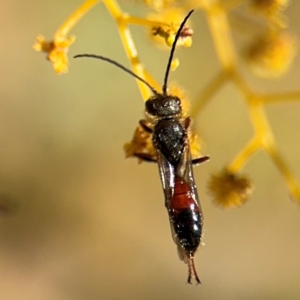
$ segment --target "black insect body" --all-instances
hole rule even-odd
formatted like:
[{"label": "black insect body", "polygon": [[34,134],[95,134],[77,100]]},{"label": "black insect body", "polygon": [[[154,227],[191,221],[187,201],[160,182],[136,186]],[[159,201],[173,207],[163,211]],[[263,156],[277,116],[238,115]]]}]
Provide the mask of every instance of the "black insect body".
[{"label": "black insect body", "polygon": [[159,93],[144,80],[125,67],[114,61],[108,58],[91,54],[82,54],[74,57],[93,57],[107,61],[122,69],[144,83],[150,88],[154,95],[145,102],[146,120],[140,120],[140,126],[147,132],[152,134],[153,147],[156,149],[156,157],[143,153],[135,153],[135,156],[145,161],[157,162],[165,198],[165,205],[168,212],[173,238],[177,246],[180,259],[188,264],[188,278],[187,282],[190,283],[193,275],[198,285],[200,283],[194,263],[194,256],[201,241],[202,234],[203,218],[193,174],[193,164],[198,164],[210,159],[206,156],[192,160],[190,150],[188,134],[189,128],[191,123],[190,118],[183,119],[182,114],[181,102],[178,97],[167,94],[167,81],[171,63],[178,38],[187,20],[193,11],[191,11],[185,18],[180,27],[176,35],[171,51],[166,71],[162,93]]},{"label": "black insect body", "polygon": [[155,148],[160,150],[167,160],[174,166],[178,164],[183,152],[184,148],[184,143],[186,138],[186,134],[184,130],[178,121],[173,118],[171,119],[163,119],[158,122],[154,129],[153,138],[153,144]]},{"label": "black insect body", "polygon": [[[152,132],[153,145],[156,150],[156,155],[165,197],[165,205],[168,211],[173,238],[178,248],[179,257],[188,264],[189,269],[187,282],[190,283],[193,275],[198,285],[200,282],[193,261],[194,255],[201,241],[203,221],[203,218],[200,206],[192,169],[192,164],[206,161],[209,157],[204,157],[194,160],[191,159],[189,146],[188,133],[190,122],[190,118],[182,120],[182,111],[180,101],[178,98],[167,95],[159,94],[158,97],[153,97],[146,102],[146,112],[147,120],[141,120],[140,123],[146,132]],[[146,158],[144,153],[136,153],[135,155],[141,159],[150,160],[150,158]],[[146,125],[148,123],[152,124],[153,131]]]}]

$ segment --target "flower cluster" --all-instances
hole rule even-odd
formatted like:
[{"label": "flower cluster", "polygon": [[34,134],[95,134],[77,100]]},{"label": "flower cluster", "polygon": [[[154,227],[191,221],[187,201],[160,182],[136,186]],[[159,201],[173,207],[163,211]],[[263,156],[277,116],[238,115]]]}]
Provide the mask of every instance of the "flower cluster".
[{"label": "flower cluster", "polygon": [[[231,82],[241,93],[241,99],[245,101],[249,112],[249,118],[253,126],[253,136],[243,149],[217,174],[212,175],[208,188],[215,202],[222,207],[237,207],[246,202],[251,193],[253,185],[250,180],[240,174],[244,166],[256,152],[263,150],[269,155],[283,177],[292,197],[300,203],[300,188],[291,170],[280,153],[265,111],[265,106],[273,103],[300,99],[300,91],[270,94],[265,94],[252,90],[243,76],[238,56],[243,57],[251,71],[256,75],[270,79],[281,76],[287,73],[297,52],[297,39],[288,29],[287,18],[284,13],[289,4],[289,0],[237,0],[233,1],[215,0],[188,0],[184,1],[166,0],[143,0],[142,3],[154,11],[143,17],[137,17],[123,12],[115,0],[103,0],[119,30],[124,49],[134,73],[143,78],[157,90],[161,88],[140,62],[135,44],[130,32],[129,25],[136,25],[146,27],[154,40],[169,47],[173,42],[180,24],[187,12],[191,7],[202,10],[206,16],[219,62],[222,70],[212,78],[196,98],[190,112],[192,117],[197,118],[205,108],[207,104],[226,82]],[[43,36],[38,36],[33,49],[47,53],[47,59],[51,61],[57,73],[65,73],[68,69],[67,51],[69,47],[75,40],[74,36],[68,37],[70,31],[81,18],[100,1],[96,0],[85,0],[83,4],[78,8],[56,32],[52,41],[47,42]],[[132,157],[136,153],[143,153],[154,160],[156,155],[152,144],[151,135],[138,126],[134,134],[132,141],[124,146],[126,157]],[[250,29],[243,52],[239,53],[232,37],[232,32],[243,27]],[[192,39],[193,31],[191,25],[186,25],[181,32],[177,45],[188,47],[192,46]],[[182,89],[175,85],[170,88],[169,93],[183,99],[182,104],[185,118],[189,115],[189,103]],[[197,137],[193,132],[189,132],[192,155],[198,158],[200,149]],[[150,97],[149,89],[142,83],[138,83],[144,101]],[[174,59],[172,63],[172,70],[179,66],[179,59]],[[233,26],[234,22],[242,22],[244,26]]]}]

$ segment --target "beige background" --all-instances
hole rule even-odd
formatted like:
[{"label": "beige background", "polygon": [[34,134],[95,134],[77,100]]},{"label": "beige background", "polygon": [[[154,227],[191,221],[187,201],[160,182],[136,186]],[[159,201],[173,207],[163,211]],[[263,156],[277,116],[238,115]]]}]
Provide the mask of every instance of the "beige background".
[{"label": "beige background", "polygon": [[[300,263],[300,207],[290,199],[285,184],[269,158],[263,153],[256,155],[244,170],[257,185],[250,203],[239,209],[224,211],[214,206],[206,193],[206,184],[209,174],[220,169],[229,162],[252,135],[245,104],[231,84],[222,89],[196,122],[198,131],[206,142],[202,153],[211,155],[211,161],[194,170],[205,216],[205,245],[196,256],[196,263],[203,286],[186,286],[187,267],[178,260],[175,246],[172,241],[160,183],[156,165],[139,164],[134,160],[124,160],[122,145],[130,140],[134,129],[142,115],[143,103],[135,82],[130,76],[105,63],[89,60],[71,61],[69,75],[57,76],[41,54],[33,52],[30,46],[39,32],[50,38],[58,26],[82,1],[6,1],[0,0],[1,39],[0,56],[0,141],[0,194],[2,210],[0,220],[0,300],[19,300],[170,299],[300,299],[299,275]],[[204,15],[198,11],[193,16],[195,31],[193,48],[176,52],[181,60],[181,66],[171,77],[185,86],[193,98],[217,71],[219,67]],[[107,55],[127,65],[116,27],[103,5],[99,5],[74,30],[78,40],[70,51],[70,56],[78,53],[89,52]],[[269,107],[267,111],[281,150],[296,174],[300,179],[300,151],[299,128],[300,102]],[[162,81],[168,53],[157,51],[148,40],[142,28],[132,28],[141,59],[158,80]],[[263,91],[279,91],[299,89],[300,61],[298,57],[289,75],[280,80],[270,82],[254,78],[245,71],[253,87]],[[294,0],[287,12],[293,32],[300,34],[299,12],[300,2]],[[140,15],[139,9],[122,2],[124,9]]]}]

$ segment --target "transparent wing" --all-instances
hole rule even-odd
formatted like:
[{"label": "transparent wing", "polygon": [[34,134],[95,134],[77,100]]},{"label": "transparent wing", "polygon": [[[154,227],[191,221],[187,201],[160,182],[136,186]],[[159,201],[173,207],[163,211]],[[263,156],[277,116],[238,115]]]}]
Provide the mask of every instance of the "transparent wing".
[{"label": "transparent wing", "polygon": [[[193,169],[190,151],[188,143],[186,143],[181,159],[178,165],[174,168],[175,182],[175,186],[176,184],[176,177],[181,179],[188,185],[190,195],[194,201],[195,205],[197,205],[199,210],[200,215],[201,225],[203,224],[203,217],[202,213],[199,199],[193,173]],[[170,211],[168,210],[170,223],[172,234],[173,239],[177,247],[178,255],[180,259],[186,263],[189,263],[190,258],[186,251],[182,246],[174,228],[174,223],[170,214]],[[175,190],[176,191],[176,185],[173,190],[172,198]],[[171,197],[169,201],[173,200]],[[168,205],[167,208],[168,209]]]},{"label": "transparent wing", "polygon": [[158,148],[157,150],[157,159],[159,170],[159,172],[161,180],[165,198],[165,206],[168,208],[171,200],[174,194],[175,180],[175,169],[173,165],[169,162],[161,152]]},{"label": "transparent wing", "polygon": [[192,160],[190,150],[189,143],[187,142],[184,149],[182,157],[178,166],[176,167],[175,172],[175,176],[178,177],[182,178],[187,183],[190,188],[190,190],[192,197],[195,201],[199,208],[199,209],[201,213],[201,207],[199,198],[196,185],[194,178]]}]

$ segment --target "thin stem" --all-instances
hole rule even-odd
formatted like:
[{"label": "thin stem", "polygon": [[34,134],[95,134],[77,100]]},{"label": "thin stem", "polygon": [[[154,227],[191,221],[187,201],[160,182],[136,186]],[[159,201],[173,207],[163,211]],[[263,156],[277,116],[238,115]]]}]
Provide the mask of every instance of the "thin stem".
[{"label": "thin stem", "polygon": [[299,186],[295,177],[279,153],[274,144],[270,145],[265,149],[282,175],[287,185],[291,195],[295,201],[299,202],[300,204],[300,190]]},{"label": "thin stem", "polygon": [[227,17],[226,10],[216,1],[204,1],[205,5],[204,9],[205,9],[208,22],[215,45],[215,48],[217,52],[220,62],[225,69],[226,70],[234,68],[236,64],[236,57],[230,32],[229,23]]},{"label": "thin stem", "polygon": [[274,143],[274,137],[272,131],[265,113],[263,105],[260,100],[259,98],[252,97],[249,101],[249,110],[250,116],[253,126],[258,138],[260,139],[260,142],[263,147],[265,147]]},{"label": "thin stem", "polygon": [[250,140],[248,144],[246,145],[244,149],[242,149],[238,155],[237,155],[232,163],[228,165],[227,169],[232,173],[236,173],[240,171],[255,153],[261,149],[261,144],[259,139],[256,136]]},{"label": "thin stem", "polygon": [[[148,82],[155,90],[160,90],[160,87],[156,81],[146,72],[144,67],[139,60],[137,50],[134,43],[131,33],[127,26],[126,22],[123,16],[124,15],[120,8],[115,0],[104,0],[104,3],[112,16],[116,21],[120,36],[127,56],[130,62],[133,72],[138,76],[142,78]],[[152,95],[148,88],[141,82],[137,81],[142,96],[145,101]]]},{"label": "thin stem", "polygon": [[194,118],[204,109],[208,102],[213,96],[221,87],[223,85],[227,82],[226,81],[230,79],[230,77],[229,73],[223,70],[221,70],[216,76],[216,77],[211,80],[204,88],[196,99],[191,111],[191,117]]},{"label": "thin stem", "polygon": [[141,18],[132,16],[125,14],[124,14],[122,18],[123,18],[124,22],[126,22],[126,24],[132,25],[136,25],[148,27],[152,28],[155,27],[164,26],[168,26],[168,24],[166,23],[161,22],[157,21],[152,21],[145,18]]},{"label": "thin stem", "polygon": [[254,93],[243,78],[239,73],[238,71],[234,70],[232,73],[232,79],[234,83],[248,102],[254,97]]},{"label": "thin stem", "polygon": [[278,93],[262,95],[261,98],[262,98],[262,102],[267,105],[268,104],[281,103],[289,101],[299,101],[300,99],[300,91],[293,91],[295,92]]},{"label": "thin stem", "polygon": [[65,37],[69,32],[78,22],[83,16],[97,4],[101,0],[87,0],[73,13],[55,33],[54,39],[60,39],[61,37]]}]

